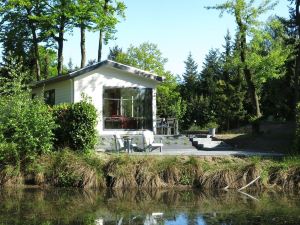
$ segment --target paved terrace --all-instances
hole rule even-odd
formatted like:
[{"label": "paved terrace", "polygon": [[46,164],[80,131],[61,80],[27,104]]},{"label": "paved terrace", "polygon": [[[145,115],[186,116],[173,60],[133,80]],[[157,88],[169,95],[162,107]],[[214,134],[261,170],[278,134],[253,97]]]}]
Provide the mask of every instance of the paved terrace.
[{"label": "paved terrace", "polygon": [[[283,157],[284,155],[283,153],[260,151],[256,149],[235,149],[231,146],[230,146],[225,143],[221,143],[217,141],[213,141],[205,138],[200,140],[200,144],[204,144],[204,149],[200,149],[195,147],[199,142],[194,142],[187,137],[182,135],[178,136],[161,136],[157,135],[155,138],[155,142],[160,142],[161,140],[164,145],[161,153],[158,148],[151,151],[142,151],[140,148],[140,151],[135,151],[128,153],[131,155],[156,155],[179,156],[231,156],[248,157],[252,156],[271,157]],[[197,140],[197,138],[193,140]]]}]

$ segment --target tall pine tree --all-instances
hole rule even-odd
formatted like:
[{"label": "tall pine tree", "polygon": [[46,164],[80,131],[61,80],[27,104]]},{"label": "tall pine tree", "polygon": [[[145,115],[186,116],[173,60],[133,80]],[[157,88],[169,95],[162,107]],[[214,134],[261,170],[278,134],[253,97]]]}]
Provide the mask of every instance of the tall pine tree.
[{"label": "tall pine tree", "polygon": [[222,53],[220,58],[221,62],[221,74],[220,78],[217,82],[216,89],[216,93],[215,97],[214,102],[216,102],[215,107],[218,123],[222,129],[230,130],[228,129],[232,128],[239,126],[239,122],[244,118],[245,114],[244,106],[243,104],[245,96],[245,88],[242,80],[240,75],[238,66],[234,62],[234,56],[235,58],[234,50],[234,46],[232,42],[230,33],[228,31],[225,37],[225,45],[223,45],[224,50]]},{"label": "tall pine tree", "polygon": [[183,98],[187,100],[189,100],[192,96],[196,96],[199,92],[199,79],[198,66],[196,62],[194,60],[192,56],[191,51],[188,56],[186,61],[184,62],[185,64],[185,71],[182,76],[183,78],[183,82],[181,90]]}]

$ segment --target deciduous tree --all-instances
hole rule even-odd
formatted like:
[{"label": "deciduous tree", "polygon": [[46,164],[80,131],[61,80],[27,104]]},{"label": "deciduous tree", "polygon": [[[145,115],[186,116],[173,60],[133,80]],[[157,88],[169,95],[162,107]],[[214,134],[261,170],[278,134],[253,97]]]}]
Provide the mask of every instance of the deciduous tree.
[{"label": "deciduous tree", "polygon": [[120,21],[119,19],[125,18],[125,11],[126,7],[124,3],[122,1],[116,0],[97,0],[95,6],[95,11],[94,9],[95,15],[93,21],[95,25],[93,30],[99,31],[98,48],[98,62],[100,62],[102,57],[102,53],[103,43],[107,44],[110,40],[115,38],[114,35],[116,32],[116,26]]},{"label": "deciduous tree", "polygon": [[42,21],[43,29],[45,29],[48,35],[52,37],[57,43],[57,69],[58,75],[62,75],[63,71],[63,51],[65,38],[65,34],[72,31],[74,26],[74,16],[76,9],[74,0],[52,0],[47,2],[47,10],[44,15],[40,15],[39,20]]},{"label": "deciduous tree", "polygon": [[35,70],[36,80],[40,80],[41,78],[40,60],[39,51],[39,43],[46,41],[46,36],[44,31],[41,27],[41,24],[39,18],[41,15],[45,14],[47,7],[47,1],[35,0],[10,0],[0,3],[1,33],[1,42],[3,42],[6,53],[9,51],[13,54],[16,53],[14,57],[18,57],[22,56],[23,60],[29,56],[32,58]]},{"label": "deciduous tree", "polygon": [[80,67],[82,68],[85,66],[86,62],[86,30],[91,30],[92,28],[93,23],[94,10],[98,10],[96,8],[95,0],[75,0],[75,11],[74,16],[75,26],[79,28],[80,30],[80,42],[81,56],[81,60]]},{"label": "deciduous tree", "polygon": [[253,31],[258,24],[258,17],[268,11],[272,9],[277,4],[272,2],[272,0],[264,0],[257,6],[255,0],[248,1],[246,0],[229,0],[224,3],[211,7],[206,7],[209,9],[214,9],[221,10],[221,15],[225,12],[232,14],[235,18],[238,30],[239,52],[241,65],[243,70],[244,75],[247,85],[249,96],[252,104],[253,112],[252,110],[253,115],[257,117],[261,117],[261,113],[259,101],[259,98],[255,84],[254,77],[253,79],[254,74],[252,73],[251,68],[249,64],[249,57],[247,45],[248,43],[247,38]]}]

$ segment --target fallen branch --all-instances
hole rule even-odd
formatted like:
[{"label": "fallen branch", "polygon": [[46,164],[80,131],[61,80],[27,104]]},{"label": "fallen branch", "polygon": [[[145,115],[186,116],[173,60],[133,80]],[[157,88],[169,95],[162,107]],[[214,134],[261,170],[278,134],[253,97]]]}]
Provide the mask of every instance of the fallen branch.
[{"label": "fallen branch", "polygon": [[250,198],[254,200],[258,201],[260,200],[256,198],[249,194],[242,191],[237,190],[239,191],[238,192],[244,195],[245,195]]},{"label": "fallen branch", "polygon": [[229,185],[223,188],[225,190],[229,190],[227,189],[231,186]]},{"label": "fallen branch", "polygon": [[229,189],[231,185],[238,181],[238,180],[243,178],[243,176],[241,176],[239,177],[225,187],[224,186],[223,190],[228,190],[228,187]]},{"label": "fallen branch", "polygon": [[259,176],[246,185],[239,189],[237,190],[240,191],[246,188],[255,182],[261,177]]}]

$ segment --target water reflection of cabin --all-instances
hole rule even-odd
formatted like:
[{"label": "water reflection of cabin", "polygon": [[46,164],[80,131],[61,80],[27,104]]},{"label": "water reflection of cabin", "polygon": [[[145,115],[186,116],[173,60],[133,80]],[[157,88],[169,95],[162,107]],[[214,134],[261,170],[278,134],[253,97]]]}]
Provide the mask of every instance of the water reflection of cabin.
[{"label": "water reflection of cabin", "polygon": [[140,134],[144,129],[153,130],[156,134],[156,87],[163,79],[163,78],[149,72],[108,60],[101,62],[93,65],[65,75],[52,78],[42,81],[37,82],[33,87],[32,94],[43,96],[46,102],[51,105],[69,102],[77,102],[81,100],[83,93],[90,97],[93,103],[97,109],[99,114],[99,119],[97,128],[100,134],[113,134],[117,133],[124,134]]}]

